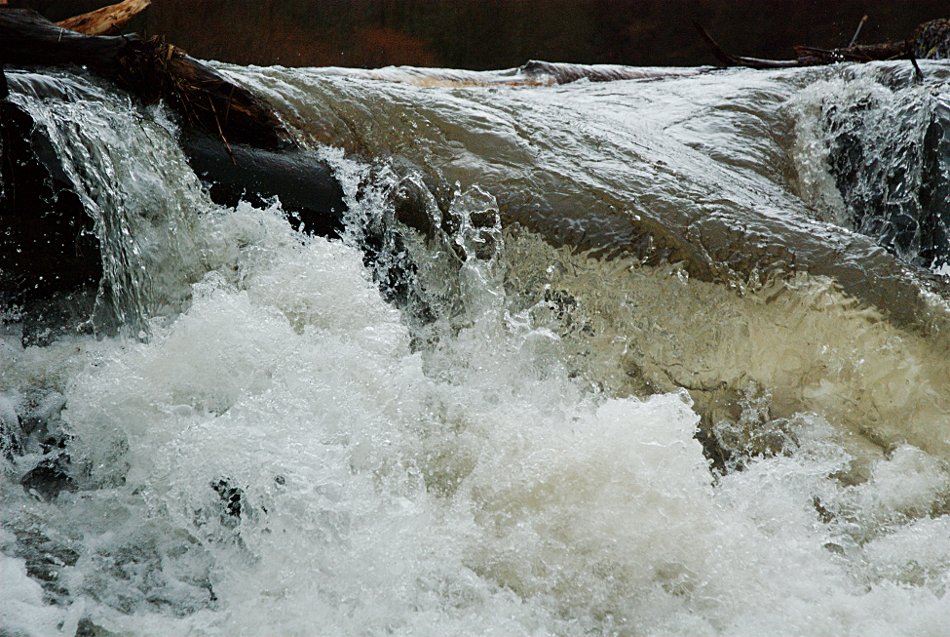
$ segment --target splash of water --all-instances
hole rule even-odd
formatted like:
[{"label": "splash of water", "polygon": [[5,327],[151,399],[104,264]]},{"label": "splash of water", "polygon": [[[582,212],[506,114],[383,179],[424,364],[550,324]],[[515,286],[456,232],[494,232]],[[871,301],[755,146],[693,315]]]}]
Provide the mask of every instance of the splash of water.
[{"label": "splash of water", "polygon": [[[901,331],[821,278],[803,277],[734,289],[695,279],[675,264],[649,268],[634,258],[594,259],[588,251],[554,247],[520,228],[502,229],[499,199],[475,179],[429,190],[429,214],[451,220],[451,231],[383,235],[378,254],[395,259],[369,269],[356,243],[377,233],[376,219],[396,219],[399,189],[428,182],[384,161],[370,167],[325,150],[345,187],[352,215],[347,242],[305,237],[290,230],[279,206],[219,208],[208,202],[178,154],[168,127],[134,121],[151,135],[131,141],[168,154],[141,174],[173,202],[156,204],[177,223],[167,260],[157,248],[138,251],[155,269],[145,295],[150,338],[67,336],[43,347],[23,347],[14,328],[0,337],[0,424],[19,433],[18,448],[3,449],[0,621],[10,634],[311,634],[315,632],[458,634],[944,634],[950,603],[950,472],[945,461],[946,353],[924,335]],[[408,262],[422,312],[393,307],[378,290],[387,269]],[[43,493],[41,480],[19,480],[64,453],[70,488]],[[726,454],[713,467],[695,433],[702,424]],[[763,172],[737,165],[736,181],[749,185]],[[870,432],[890,447],[874,449],[861,434]],[[914,446],[898,440],[916,429]],[[146,212],[122,206],[132,220]],[[119,192],[133,190],[123,173]]]}]

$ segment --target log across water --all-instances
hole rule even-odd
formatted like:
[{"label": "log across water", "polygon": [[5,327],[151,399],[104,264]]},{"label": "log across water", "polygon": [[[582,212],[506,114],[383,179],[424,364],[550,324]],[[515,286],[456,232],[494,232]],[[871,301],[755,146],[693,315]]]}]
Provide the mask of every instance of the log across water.
[{"label": "log across water", "polygon": [[88,35],[111,35],[119,33],[129,20],[143,11],[150,6],[152,0],[123,0],[122,2],[63,20],[56,24],[61,27]]}]

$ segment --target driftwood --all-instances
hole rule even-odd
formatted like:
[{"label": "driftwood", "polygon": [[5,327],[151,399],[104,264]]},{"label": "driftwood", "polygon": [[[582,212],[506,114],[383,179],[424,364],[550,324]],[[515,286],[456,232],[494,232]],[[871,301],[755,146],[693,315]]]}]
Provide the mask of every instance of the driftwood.
[{"label": "driftwood", "polygon": [[88,35],[111,35],[116,34],[134,17],[146,9],[151,4],[151,0],[125,0],[116,4],[112,5],[58,22],[58,26]]},{"label": "driftwood", "polygon": [[762,69],[823,65],[841,62],[865,62],[901,59],[950,59],[950,19],[938,19],[921,24],[910,38],[901,41],[872,44],[855,44],[857,33],[848,47],[830,49],[800,45],[794,47],[796,58],[789,60],[775,60],[735,55],[725,52],[720,46],[700,24],[693,22],[701,36],[709,45],[717,59],[725,65]]}]

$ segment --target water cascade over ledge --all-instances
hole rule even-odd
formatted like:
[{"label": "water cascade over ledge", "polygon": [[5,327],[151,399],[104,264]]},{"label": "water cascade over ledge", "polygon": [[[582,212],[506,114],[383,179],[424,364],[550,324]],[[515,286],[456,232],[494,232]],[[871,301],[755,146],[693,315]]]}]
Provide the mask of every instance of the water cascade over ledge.
[{"label": "water cascade over ledge", "polygon": [[215,67],[278,106],[304,151],[330,165],[348,206],[339,239],[295,231],[291,203],[248,196],[234,207],[214,202],[182,147],[179,121],[162,106],[141,106],[80,72],[8,71],[12,102],[29,114],[59,160],[101,253],[101,281],[82,298],[53,295],[38,308],[0,296],[0,520],[0,626],[11,635],[293,634],[944,635],[950,610],[950,242],[950,112],[946,65],[921,63],[926,79],[917,84],[908,64],[885,64],[771,71],[628,69],[625,81],[555,83],[556,65],[493,73],[403,68],[372,70]]}]

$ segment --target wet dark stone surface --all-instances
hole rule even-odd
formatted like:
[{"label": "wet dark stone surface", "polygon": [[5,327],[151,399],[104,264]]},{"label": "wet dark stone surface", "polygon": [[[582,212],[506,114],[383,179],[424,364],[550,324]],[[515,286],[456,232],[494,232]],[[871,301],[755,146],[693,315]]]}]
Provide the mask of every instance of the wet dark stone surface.
[{"label": "wet dark stone surface", "polygon": [[183,135],[182,146],[195,172],[205,183],[213,200],[220,205],[233,206],[243,200],[259,207],[266,206],[275,197],[279,198],[283,209],[289,213],[289,220],[296,229],[321,236],[338,237],[343,229],[342,216],[346,209],[342,189],[326,163],[303,151],[274,152],[237,144],[226,145],[219,139],[214,139],[205,135],[192,133]]},{"label": "wet dark stone surface", "polygon": [[93,221],[86,212],[50,142],[25,111],[9,101],[0,101],[0,174],[2,181],[0,196],[0,304],[20,304],[27,300],[45,298],[58,291],[71,290],[97,283],[102,274],[98,240],[93,233]]},{"label": "wet dark stone surface", "polygon": [[28,472],[21,478],[20,483],[27,492],[38,496],[45,500],[55,499],[63,491],[76,491],[76,486],[68,472],[69,458],[65,453],[58,453],[44,459],[34,468]]},{"label": "wet dark stone surface", "polygon": [[[868,97],[846,109],[833,105],[827,108],[825,125],[833,138],[829,160],[829,166],[850,217],[850,228],[875,240],[878,244],[907,262],[925,268],[946,264],[950,259],[950,104],[942,97],[934,97],[932,106],[910,102],[889,116],[886,136],[867,129],[881,106]],[[922,136],[916,138],[911,129],[919,108],[932,108],[929,122]]]}]

